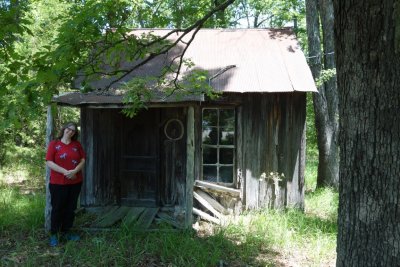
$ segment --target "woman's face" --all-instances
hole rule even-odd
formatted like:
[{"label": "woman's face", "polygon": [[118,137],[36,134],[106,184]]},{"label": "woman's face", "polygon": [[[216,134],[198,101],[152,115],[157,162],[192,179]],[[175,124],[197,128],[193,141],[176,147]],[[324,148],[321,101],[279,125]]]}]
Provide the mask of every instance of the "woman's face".
[{"label": "woman's face", "polygon": [[76,129],[74,125],[71,125],[67,127],[64,130],[64,137],[69,138],[69,139],[73,137],[76,131]]}]

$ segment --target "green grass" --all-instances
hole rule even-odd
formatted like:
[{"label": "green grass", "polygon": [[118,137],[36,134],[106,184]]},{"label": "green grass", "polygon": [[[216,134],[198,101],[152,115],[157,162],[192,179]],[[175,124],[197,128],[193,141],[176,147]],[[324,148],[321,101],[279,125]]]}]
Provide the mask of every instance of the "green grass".
[{"label": "green grass", "polygon": [[[322,210],[317,211],[325,214],[333,215],[328,218],[319,217],[319,213],[304,213],[298,210],[291,209],[286,211],[272,210],[265,210],[261,212],[251,212],[241,217],[238,223],[227,228],[230,238],[236,238],[241,242],[250,242],[254,245],[258,244],[268,250],[279,252],[279,258],[292,259],[291,261],[302,266],[328,266],[329,263],[334,262],[335,257],[336,239],[337,231],[335,213],[331,214],[332,210],[330,204],[328,210],[323,207],[319,206]],[[310,200],[315,201],[312,197],[306,201],[306,206]],[[314,208],[313,212],[317,212]]]},{"label": "green grass", "polygon": [[[53,249],[48,246],[48,237],[43,228],[45,199],[43,180],[39,175],[32,175],[31,168],[11,167],[0,171],[0,266],[176,266],[219,266],[222,261],[227,266],[335,266],[336,248],[338,194],[332,188],[315,190],[317,161],[318,157],[314,147],[307,151],[305,212],[290,209],[288,210],[266,210],[249,212],[232,219],[230,223],[223,227],[212,227],[206,224],[198,231],[173,231],[147,232],[141,233],[123,228],[110,232],[87,232],[81,229],[82,241],[75,243],[63,243],[60,247]],[[76,225],[82,225],[93,218],[86,213],[77,217]],[[10,179],[15,182],[10,186]]]},{"label": "green grass", "polygon": [[[3,184],[0,188],[0,259],[1,265],[48,266],[173,266],[217,266],[222,261],[230,266],[275,266],[278,262],[282,264],[304,266],[333,266],[335,257],[336,235],[337,193],[329,189],[320,190],[306,195],[306,212],[291,209],[286,211],[266,210],[250,212],[235,218],[228,226],[211,228],[208,234],[204,234],[188,231],[135,232],[122,228],[112,232],[86,232],[81,230],[82,240],[77,243],[66,243],[55,249],[48,248],[48,238],[43,228],[44,193],[26,194],[15,186],[7,186]],[[88,218],[85,214],[77,219],[77,224],[83,223]]]},{"label": "green grass", "polygon": [[312,192],[316,189],[317,181],[318,160],[318,153],[314,154],[308,152],[306,162],[305,176],[306,184],[305,182],[306,187],[305,189],[307,193]]},{"label": "green grass", "polygon": [[330,221],[336,222],[337,217],[338,213],[338,205],[339,201],[338,194],[334,189],[330,188],[322,188],[307,194],[305,200],[306,206],[306,213],[311,214],[320,218],[325,219],[332,220]]},{"label": "green grass", "polygon": [[14,230],[27,231],[43,227],[44,217],[44,211],[45,201],[43,193],[21,193],[19,189],[15,187],[8,186],[4,185],[0,185],[0,231],[16,231]]},{"label": "green grass", "polygon": [[314,119],[315,121],[315,116],[313,107],[312,94],[314,93],[307,93],[307,106],[306,129],[306,137],[307,141],[306,150],[306,168],[305,172],[306,188],[306,192],[310,192],[315,190],[317,182],[318,158],[318,152],[316,131],[315,124]]}]

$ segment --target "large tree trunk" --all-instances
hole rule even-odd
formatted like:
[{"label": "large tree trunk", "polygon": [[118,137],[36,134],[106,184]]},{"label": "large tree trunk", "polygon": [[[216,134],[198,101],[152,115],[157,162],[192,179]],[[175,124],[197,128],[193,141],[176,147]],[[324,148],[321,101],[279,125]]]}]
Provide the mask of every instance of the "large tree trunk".
[{"label": "large tree trunk", "polygon": [[306,0],[306,19],[308,40],[309,62],[310,68],[312,72],[314,79],[318,78],[320,75],[322,67],[321,56],[320,26],[317,0]]},{"label": "large tree trunk", "polygon": [[[337,188],[339,180],[338,175],[338,166],[339,162],[337,141],[338,125],[338,100],[336,82],[336,78],[332,78],[318,88],[319,94],[313,94],[313,100],[315,116],[315,123],[317,134],[317,141],[319,153],[319,160],[317,182],[317,187],[331,186]],[[334,69],[335,65],[333,53],[334,49],[333,30],[333,9],[331,0],[320,0],[319,5],[317,0],[306,0],[306,13],[308,40],[310,60],[310,67],[315,79],[319,79],[321,72],[323,62],[324,64],[324,69]],[[323,34],[324,58],[321,54],[320,27],[319,17],[321,16]],[[324,59],[322,64],[322,58]]]},{"label": "large tree trunk", "polygon": [[[317,183],[317,187],[331,186],[337,188],[339,185],[339,160],[338,137],[339,124],[338,103],[338,94],[336,77],[332,77],[321,86],[319,95],[314,94],[318,101],[313,101],[320,104],[315,109],[317,113],[323,113],[318,116],[320,127],[316,127],[318,132],[319,160]],[[319,0],[319,8],[321,20],[323,37],[324,65],[324,70],[335,69],[334,46],[334,17],[332,0]]]},{"label": "large tree trunk", "polygon": [[400,4],[398,0],[375,1],[335,0],[335,30],[337,69],[340,109],[340,179],[337,258],[337,266],[399,266],[400,260],[400,121],[399,115],[400,99],[400,87],[399,14]]}]

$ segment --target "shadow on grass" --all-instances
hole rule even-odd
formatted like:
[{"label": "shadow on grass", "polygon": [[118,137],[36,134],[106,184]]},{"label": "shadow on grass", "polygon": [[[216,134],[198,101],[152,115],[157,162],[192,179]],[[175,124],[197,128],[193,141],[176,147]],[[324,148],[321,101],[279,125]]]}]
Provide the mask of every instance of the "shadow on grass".
[{"label": "shadow on grass", "polygon": [[[44,194],[31,194],[25,195],[21,193],[18,187],[0,186],[0,266],[14,266],[18,265],[29,266],[128,266],[266,266],[274,266],[270,258],[257,258],[260,253],[266,254],[270,253],[261,239],[257,240],[250,238],[242,243],[227,238],[223,229],[216,229],[213,234],[206,236],[198,236],[195,231],[175,231],[166,226],[158,232],[139,232],[121,228],[106,232],[77,231],[83,236],[80,242],[65,242],[56,248],[50,248],[48,244],[48,236],[44,230],[44,212],[45,198]],[[84,214],[77,217],[77,225],[85,225],[85,220],[92,220]]]},{"label": "shadow on grass", "polygon": [[275,266],[269,258],[259,259],[260,247],[254,247],[254,243],[248,243],[236,244],[224,236],[223,232],[218,232],[211,236],[205,237],[198,237],[194,231],[164,232],[130,232],[122,229],[112,232],[82,233],[82,241],[63,243],[58,248],[48,248],[47,237],[39,230],[28,232],[28,238],[9,241],[13,243],[7,248],[8,253],[2,253],[4,247],[0,246],[0,257],[2,265],[7,266],[21,265],[32,266],[136,266]]},{"label": "shadow on grass", "polygon": [[[138,232],[123,228],[102,232],[78,231],[83,236],[80,242],[65,242],[56,248],[49,248],[48,243],[48,237],[43,228],[44,218],[44,194],[28,195],[21,195],[16,188],[0,187],[0,231],[0,265],[5,266],[23,265],[28,266],[68,266],[217,266],[279,266],[276,261],[280,256],[274,243],[284,238],[286,232],[294,230],[298,236],[336,235],[336,221],[305,214],[297,210],[252,212],[250,224],[233,224],[223,228],[213,228],[206,234],[192,230],[184,231],[175,231],[167,226],[160,226],[162,231],[154,232]],[[86,221],[94,219],[84,213],[77,218],[76,225],[84,228]],[[274,231],[284,233],[274,238],[270,238]]]},{"label": "shadow on grass", "polygon": [[289,227],[297,229],[301,233],[309,235],[312,234],[317,235],[322,234],[337,235],[337,224],[335,219],[327,219],[321,218],[315,215],[303,214],[299,212],[299,216],[290,216],[289,223]]}]

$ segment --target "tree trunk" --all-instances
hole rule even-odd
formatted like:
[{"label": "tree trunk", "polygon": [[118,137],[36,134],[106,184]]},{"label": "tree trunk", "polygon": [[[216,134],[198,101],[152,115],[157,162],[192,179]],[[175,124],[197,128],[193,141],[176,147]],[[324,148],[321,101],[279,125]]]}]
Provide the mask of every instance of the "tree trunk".
[{"label": "tree trunk", "polygon": [[[215,18],[216,22],[214,26],[221,28],[226,28],[228,25],[225,12],[225,9],[219,11],[215,14]],[[221,0],[214,0],[214,8],[218,7],[220,5],[225,1]]]},{"label": "tree trunk", "polygon": [[322,66],[321,63],[321,53],[320,30],[319,31],[320,26],[319,17],[317,5],[317,0],[306,0],[306,19],[308,40],[309,62],[310,68],[312,72],[314,79],[318,78],[320,75]]},{"label": "tree trunk", "polygon": [[[319,87],[319,94],[313,94],[313,100],[315,116],[315,123],[317,134],[317,141],[319,153],[319,160],[317,182],[317,187],[331,186],[337,188],[339,179],[338,176],[338,166],[339,162],[337,141],[338,125],[338,100],[336,82],[336,78],[331,78],[330,80]],[[322,67],[319,14],[321,14],[324,45],[324,58],[325,69],[330,69],[335,68],[334,58],[332,53],[334,49],[333,34],[333,10],[331,0],[321,0],[318,6],[318,0],[306,0],[306,11],[307,27],[310,62],[310,66],[314,79],[318,79],[321,73]]]},{"label": "tree trunk", "polygon": [[398,43],[399,39],[399,14],[400,4],[398,0],[376,1],[335,0],[335,28],[336,56],[340,109],[340,174],[337,261],[337,266],[399,266],[400,260],[400,136],[400,121],[399,117],[400,97],[400,55]]},{"label": "tree trunk", "polygon": [[[47,111],[46,135],[46,150],[48,146],[50,142],[50,141],[54,139],[54,120],[56,117],[56,105],[52,104],[48,106]],[[50,175],[50,171],[49,167],[46,166],[46,175],[45,179],[46,195],[45,217],[45,229],[46,231],[50,231],[51,224],[50,220],[51,212],[51,200],[49,188]]]},{"label": "tree trunk", "polygon": [[256,11],[254,15],[253,28],[258,28],[258,22],[259,16],[259,12]]},{"label": "tree trunk", "polygon": [[[320,127],[316,127],[318,134],[319,160],[317,183],[317,187],[321,187],[330,186],[338,188],[339,184],[339,160],[338,137],[339,124],[338,103],[338,94],[336,77],[332,77],[321,86],[320,91],[320,95],[314,94],[314,99],[317,98],[319,99],[313,103],[321,103],[315,109],[317,113],[321,113],[318,117]],[[332,0],[319,0],[319,11],[321,19],[323,38],[323,48],[324,54],[323,61],[325,70],[335,69],[334,46],[334,17]]]}]

